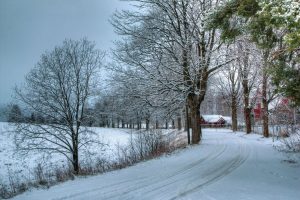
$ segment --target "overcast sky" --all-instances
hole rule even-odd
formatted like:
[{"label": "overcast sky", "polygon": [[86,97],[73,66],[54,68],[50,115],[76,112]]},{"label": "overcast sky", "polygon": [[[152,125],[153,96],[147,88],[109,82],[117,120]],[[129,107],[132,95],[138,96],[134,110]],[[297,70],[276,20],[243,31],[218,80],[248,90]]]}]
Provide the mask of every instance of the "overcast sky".
[{"label": "overcast sky", "polygon": [[60,45],[65,38],[78,39],[85,37],[96,42],[97,48],[108,51],[113,47],[113,41],[117,39],[117,35],[114,33],[113,28],[108,21],[115,10],[128,9],[131,7],[128,3],[117,0],[0,0],[0,105],[8,103],[12,100],[12,91],[15,85],[24,82],[24,77],[38,61],[41,54],[48,50],[52,50],[56,45]]}]

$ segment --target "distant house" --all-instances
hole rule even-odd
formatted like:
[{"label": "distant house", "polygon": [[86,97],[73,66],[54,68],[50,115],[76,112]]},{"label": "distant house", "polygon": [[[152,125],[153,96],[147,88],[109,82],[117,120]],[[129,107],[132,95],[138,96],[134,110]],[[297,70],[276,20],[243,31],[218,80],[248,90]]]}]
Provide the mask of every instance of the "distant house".
[{"label": "distant house", "polygon": [[232,125],[232,118],[229,116],[222,116],[225,121],[225,125]]},{"label": "distant house", "polygon": [[274,103],[270,109],[271,119],[272,119],[273,123],[279,124],[294,123],[299,121],[297,113],[295,109],[296,108],[291,107],[290,99],[288,98],[282,97],[284,98],[280,98],[276,101]]},{"label": "distant house", "polygon": [[201,120],[201,125],[207,126],[211,126],[216,127],[214,126],[221,127],[226,125],[230,125],[232,122],[231,117],[227,116],[217,115],[202,115]]},{"label": "distant house", "polygon": [[[279,97],[275,99],[268,105],[268,113],[270,117],[271,123],[279,124],[283,124],[287,122],[292,123],[298,121],[299,121],[297,112],[294,110],[296,109],[291,106],[291,101],[289,98],[285,97]],[[264,109],[262,103],[262,95],[260,91],[257,91],[256,96],[252,99],[253,109],[253,116],[254,122],[259,124],[262,123],[264,113]]]}]

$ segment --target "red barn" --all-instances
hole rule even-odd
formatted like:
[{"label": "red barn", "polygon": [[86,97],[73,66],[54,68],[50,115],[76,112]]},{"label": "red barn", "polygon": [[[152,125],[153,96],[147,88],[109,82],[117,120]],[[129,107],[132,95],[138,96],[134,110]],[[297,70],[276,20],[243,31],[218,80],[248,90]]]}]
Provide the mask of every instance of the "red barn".
[{"label": "red barn", "polygon": [[222,115],[202,115],[201,120],[201,125],[208,126],[215,126],[220,127],[225,125],[226,121],[223,117]]}]

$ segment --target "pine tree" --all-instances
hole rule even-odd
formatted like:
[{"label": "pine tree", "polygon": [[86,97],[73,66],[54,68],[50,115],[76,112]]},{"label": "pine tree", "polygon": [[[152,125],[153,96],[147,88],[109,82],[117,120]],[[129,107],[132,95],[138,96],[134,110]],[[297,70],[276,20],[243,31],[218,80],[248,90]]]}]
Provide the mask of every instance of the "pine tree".
[{"label": "pine tree", "polygon": [[12,106],[8,115],[8,122],[21,122],[23,121],[23,117],[20,107],[16,104],[12,105]]}]

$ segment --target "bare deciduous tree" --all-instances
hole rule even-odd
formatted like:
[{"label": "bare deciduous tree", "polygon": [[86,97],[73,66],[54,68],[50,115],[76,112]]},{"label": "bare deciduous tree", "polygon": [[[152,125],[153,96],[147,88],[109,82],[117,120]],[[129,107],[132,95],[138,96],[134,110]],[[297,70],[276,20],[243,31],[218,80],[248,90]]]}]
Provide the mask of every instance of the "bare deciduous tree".
[{"label": "bare deciduous tree", "polygon": [[86,117],[86,107],[87,101],[92,94],[97,84],[97,73],[103,59],[104,53],[96,49],[94,43],[84,39],[78,41],[70,40],[65,40],[62,46],[56,47],[53,51],[43,54],[40,60],[37,64],[26,77],[26,81],[23,88],[16,88],[16,94],[22,103],[31,111],[43,116],[46,120],[44,124],[32,122],[28,123],[20,123],[16,124],[17,131],[16,138],[16,143],[20,150],[29,151],[33,150],[44,151],[51,153],[58,153],[63,154],[72,164],[75,175],[79,173],[79,149],[87,145],[90,141],[87,137],[88,131],[81,126]]},{"label": "bare deciduous tree", "polygon": [[217,85],[221,91],[223,98],[227,100],[227,103],[231,109],[232,127],[232,131],[237,131],[238,125],[238,120],[237,122],[238,114],[238,107],[240,102],[241,94],[241,84],[238,75],[239,71],[239,67],[237,61],[233,61],[235,62],[230,63],[227,67],[223,69],[219,75],[219,79]]},{"label": "bare deciduous tree", "polygon": [[[258,86],[260,82],[261,81],[257,80],[259,70],[261,66],[260,63],[261,59],[260,57],[260,53],[255,45],[254,45],[245,37],[246,38],[241,38],[237,43],[237,50],[239,57],[238,61],[239,65],[239,76],[240,80],[243,90],[244,114],[245,123],[246,127],[246,132],[247,134],[251,133],[251,114],[253,107],[253,99],[255,98],[256,94],[252,94],[253,92],[255,93],[255,89],[257,90]],[[252,95],[254,98],[250,99]]]},{"label": "bare deciduous tree", "polygon": [[118,43],[118,48],[115,54],[118,61],[128,66],[131,71],[140,72],[143,77],[143,82],[150,83],[146,87],[151,89],[152,93],[147,92],[147,95],[155,96],[159,99],[164,96],[169,96],[173,95],[171,99],[180,99],[182,105],[188,104],[191,119],[192,137],[192,144],[198,144],[202,136],[200,124],[200,106],[205,96],[207,89],[207,82],[214,72],[231,61],[224,58],[226,58],[220,50],[221,44],[216,29],[209,30],[205,27],[208,21],[208,13],[217,7],[219,2],[211,0],[207,1],[198,1],[194,0],[180,1],[146,0],[147,1],[137,0],[135,1],[144,12],[134,12],[126,11],[115,14],[112,21],[117,33],[126,37],[128,39]]},{"label": "bare deciduous tree", "polygon": [[270,54],[269,50],[265,50],[261,53],[263,54],[262,62],[263,62],[261,71],[262,75],[261,74],[262,82],[262,101],[263,117],[262,115],[263,121],[263,133],[264,137],[269,137],[269,104],[278,96],[275,92],[275,88],[271,84],[270,75],[269,77],[268,71],[270,68]]}]

